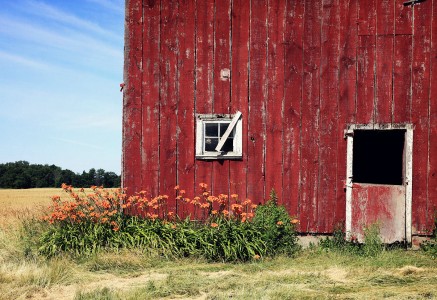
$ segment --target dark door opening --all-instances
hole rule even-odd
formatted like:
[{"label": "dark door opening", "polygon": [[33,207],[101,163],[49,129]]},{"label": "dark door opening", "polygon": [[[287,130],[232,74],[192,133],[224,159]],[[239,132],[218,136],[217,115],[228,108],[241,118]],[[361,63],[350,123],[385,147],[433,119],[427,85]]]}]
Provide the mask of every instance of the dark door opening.
[{"label": "dark door opening", "polygon": [[352,181],[358,183],[388,184],[389,185],[403,185],[404,178],[403,163],[405,137],[406,129],[392,129],[390,130],[355,130],[353,140],[353,170]]}]

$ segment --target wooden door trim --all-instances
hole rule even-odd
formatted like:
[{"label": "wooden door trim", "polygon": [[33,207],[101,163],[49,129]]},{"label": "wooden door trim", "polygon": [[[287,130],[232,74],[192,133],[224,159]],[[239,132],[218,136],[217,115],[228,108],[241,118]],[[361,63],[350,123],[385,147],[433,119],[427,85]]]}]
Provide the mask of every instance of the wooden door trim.
[{"label": "wooden door trim", "polygon": [[406,129],[404,151],[404,171],[405,177],[404,182],[406,198],[405,201],[405,237],[407,243],[411,243],[412,229],[412,163],[413,159],[412,155],[413,151],[413,124],[352,124],[347,126],[345,133],[345,139],[347,140],[346,177],[345,183],[346,191],[346,218],[345,222],[346,238],[350,240],[352,225],[352,194],[353,182],[352,178],[353,164],[353,138],[355,130],[383,130]]}]

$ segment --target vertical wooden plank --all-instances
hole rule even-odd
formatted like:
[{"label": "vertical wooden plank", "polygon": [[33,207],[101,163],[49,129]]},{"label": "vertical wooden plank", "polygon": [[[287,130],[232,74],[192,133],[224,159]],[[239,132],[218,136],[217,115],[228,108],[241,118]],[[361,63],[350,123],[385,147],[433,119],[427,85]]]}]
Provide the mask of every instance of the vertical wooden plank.
[{"label": "vertical wooden plank", "polygon": [[374,122],[374,111],[375,89],[375,49],[376,43],[375,39],[376,31],[376,0],[372,0],[365,3],[363,2],[358,2],[358,37],[358,49],[357,58],[358,62],[357,79],[357,89],[356,122],[364,124]]},{"label": "vertical wooden plank", "polygon": [[160,194],[165,194],[169,196],[168,205],[167,209],[171,211],[175,210],[174,189],[177,178],[177,148],[176,150],[178,136],[177,131],[177,123],[179,95],[178,86],[179,88],[178,59],[180,54],[179,50],[178,31],[179,27],[178,12],[178,2],[162,1],[161,6],[161,68],[160,72],[161,76],[161,90],[160,113],[161,111],[160,128]]},{"label": "vertical wooden plank", "polygon": [[301,230],[305,232],[317,232],[318,179],[319,177],[318,171],[319,157],[320,101],[320,69],[321,47],[321,0],[315,1],[305,1],[304,32],[303,42],[304,50],[303,58],[304,62],[302,110],[301,109],[302,119],[301,146],[301,185],[300,222]]},{"label": "vertical wooden plank", "polygon": [[[230,18],[230,0],[215,1],[214,34],[214,81],[213,112],[221,114],[234,112],[230,112],[230,79],[221,76],[221,72],[224,70],[230,70],[230,33],[231,29]],[[214,162],[213,167],[213,175],[212,188],[213,194],[218,194],[220,193],[229,194],[229,160],[219,160]]]},{"label": "vertical wooden plank", "polygon": [[431,47],[430,42],[431,38],[432,2],[428,1],[414,7],[413,17],[414,23],[413,49],[412,84],[412,120],[415,127],[413,146],[413,205],[412,218],[413,234],[428,234],[434,220],[430,220],[428,216],[427,182],[428,166],[428,130],[429,114],[430,62],[430,55]]},{"label": "vertical wooden plank", "polygon": [[357,18],[358,0],[348,0],[346,1],[340,1],[340,57],[339,80],[338,126],[337,143],[337,150],[338,154],[337,159],[337,199],[334,211],[335,226],[345,221],[346,215],[346,205],[345,200],[346,194],[344,185],[346,178],[347,141],[344,137],[344,131],[347,125],[355,123],[356,100],[357,84],[357,46],[358,42],[357,29]]},{"label": "vertical wooden plank", "polygon": [[412,35],[396,35],[394,42],[394,54],[393,77],[393,109],[392,116],[393,114],[392,123],[411,123],[411,104],[412,98],[411,91],[412,69]]},{"label": "vertical wooden plank", "polygon": [[246,178],[247,170],[247,153],[248,133],[247,129],[248,121],[248,104],[249,48],[249,38],[250,10],[247,6],[245,0],[234,0],[232,6],[232,46],[231,63],[232,67],[231,72],[231,111],[238,110],[242,112],[243,130],[242,138],[243,152],[243,159],[240,161],[232,160],[230,163],[230,192],[238,194],[242,200],[246,198],[246,188],[247,182]]},{"label": "vertical wooden plank", "polygon": [[411,91],[412,69],[412,27],[412,8],[404,6],[401,2],[395,2],[395,32],[394,41],[393,90],[392,122],[394,123],[411,122],[411,104],[412,98]]},{"label": "vertical wooden plank", "polygon": [[305,6],[304,1],[298,1],[288,0],[286,6],[286,18],[284,36],[284,92],[283,125],[283,137],[284,141],[282,149],[283,155],[283,190],[282,197],[288,210],[291,215],[298,216],[299,212],[300,195],[301,187],[300,183],[301,169],[301,139],[301,117],[303,70],[303,22]]},{"label": "vertical wooden plank", "polygon": [[266,157],[265,162],[266,198],[273,188],[280,197],[280,204],[283,204],[284,200],[281,196],[282,190],[282,150],[283,140],[282,105],[284,89],[284,65],[283,38],[285,11],[284,6],[284,2],[279,0],[270,0],[268,4],[268,20],[267,24],[268,28],[267,49],[268,49],[267,66],[267,76],[268,80],[266,108]]},{"label": "vertical wooden plank", "polygon": [[267,32],[266,24],[267,12],[267,6],[265,1],[259,0],[251,0],[251,7],[250,34],[250,63],[249,86],[249,117],[248,128],[249,140],[247,149],[248,165],[247,182],[248,180],[247,196],[256,203],[264,201],[265,183],[265,167],[264,163],[265,139],[265,125],[266,75],[267,71],[266,66],[267,48],[266,50]]},{"label": "vertical wooden plank", "polygon": [[[433,212],[437,211],[437,56],[434,54],[431,58],[431,68],[430,89],[431,89],[429,101],[430,110],[429,113],[430,118],[429,123],[430,126],[429,131],[429,155],[428,188],[428,211],[429,217],[432,221],[433,216]],[[432,38],[431,53],[437,53],[437,3],[435,0],[433,4],[432,25]]]},{"label": "vertical wooden plank", "polygon": [[377,36],[376,47],[376,88],[375,111],[375,115],[374,117],[375,123],[391,123],[392,118],[393,76],[393,60],[394,40],[393,36],[384,35],[382,36]]},{"label": "vertical wooden plank", "polygon": [[141,169],[141,104],[142,85],[141,83],[142,75],[142,32],[143,28],[142,23],[142,4],[140,0],[128,0],[126,3],[126,22],[125,45],[125,56],[124,79],[125,84],[124,95],[123,134],[123,172],[122,181],[123,187],[128,188],[128,193],[133,194],[141,189],[141,173],[137,172]]},{"label": "vertical wooden plank", "polygon": [[410,35],[413,33],[412,30],[413,26],[412,25],[412,10],[411,6],[404,6],[402,1],[395,1],[395,34],[398,35]]},{"label": "vertical wooden plank", "polygon": [[318,233],[325,233],[333,231],[334,215],[334,211],[337,189],[337,176],[335,176],[337,171],[337,143],[336,136],[337,128],[339,84],[339,27],[340,23],[339,0],[323,0],[321,14],[322,18],[321,39],[320,85],[320,123],[319,128],[320,132],[319,155],[319,183],[317,199],[318,203],[317,212]]},{"label": "vertical wooden plank", "polygon": [[[195,106],[195,112],[201,114],[212,113],[213,109],[213,78],[214,48],[214,0],[209,0],[205,1],[197,0],[196,3],[196,62],[196,83],[195,97],[196,101]],[[210,187],[212,180],[212,161],[196,160],[195,177],[196,191],[199,191],[198,183],[207,183]]]},{"label": "vertical wooden plank", "polygon": [[391,123],[392,115],[393,68],[394,32],[394,0],[382,0],[377,2],[377,7],[376,50],[376,87],[375,110],[375,123]]},{"label": "vertical wooden plank", "polygon": [[[194,100],[194,84],[195,62],[195,17],[195,2],[190,0],[179,1],[179,30],[178,37],[180,45],[179,67],[179,79],[180,101],[178,107],[178,129],[179,133],[178,138],[178,185],[185,190],[188,197],[192,197],[195,190],[195,152],[195,133]],[[178,215],[185,218],[190,212],[186,211],[187,206],[182,203],[178,203]]]},{"label": "vertical wooden plank", "polygon": [[142,120],[141,151],[142,151],[140,172],[142,181],[141,188],[147,191],[153,195],[157,195],[159,188],[159,128],[155,125],[160,123],[159,98],[160,67],[159,69],[160,59],[160,2],[145,3],[143,10],[144,20],[143,35],[144,33],[142,58],[144,70],[142,78]]},{"label": "vertical wooden plank", "polygon": [[380,0],[376,2],[376,20],[377,24],[376,29],[376,35],[394,35],[394,22],[395,4],[395,0]]},{"label": "vertical wooden plank", "polygon": [[375,57],[375,36],[358,36],[357,63],[357,90],[356,113],[356,122],[359,124],[364,124],[373,123],[374,119],[374,103],[375,81],[375,71],[374,67]]},{"label": "vertical wooden plank", "polygon": [[376,35],[376,29],[377,23],[376,25],[377,18],[376,20],[377,13],[376,9],[377,3],[376,5],[377,0],[370,0],[366,1],[359,1],[358,10],[358,35]]}]

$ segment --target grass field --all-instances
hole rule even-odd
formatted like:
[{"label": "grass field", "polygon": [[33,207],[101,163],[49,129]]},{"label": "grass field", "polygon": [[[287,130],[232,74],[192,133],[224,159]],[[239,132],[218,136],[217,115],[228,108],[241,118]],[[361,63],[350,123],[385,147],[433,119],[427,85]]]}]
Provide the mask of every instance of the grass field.
[{"label": "grass field", "polygon": [[0,190],[0,299],[217,299],[418,299],[437,299],[437,262],[419,251],[407,251],[401,250],[385,251],[376,257],[370,258],[324,251],[317,247],[303,251],[295,258],[280,257],[242,264],[208,263],[204,261],[188,259],[169,260],[133,251],[117,253],[102,253],[93,257],[78,259],[64,257],[48,260],[30,253],[26,250],[21,232],[21,221],[38,216],[41,212],[41,207],[49,205],[51,195],[63,195],[61,189],[33,189],[29,190]]}]

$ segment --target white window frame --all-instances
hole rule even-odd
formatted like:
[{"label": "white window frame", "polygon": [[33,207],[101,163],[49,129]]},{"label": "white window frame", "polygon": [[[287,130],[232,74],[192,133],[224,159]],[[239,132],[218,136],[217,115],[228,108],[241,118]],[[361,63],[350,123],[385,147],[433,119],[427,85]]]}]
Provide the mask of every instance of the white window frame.
[{"label": "white window frame", "polygon": [[[196,159],[212,160],[227,159],[242,159],[242,121],[241,112],[238,111],[234,114],[196,114]],[[205,138],[204,133],[204,125],[207,123],[223,123],[225,122],[231,124],[223,135],[216,148],[217,149],[221,149],[225,141],[228,137],[231,131],[234,130],[233,143],[233,151],[226,152],[218,151],[204,151],[204,145]]]}]

